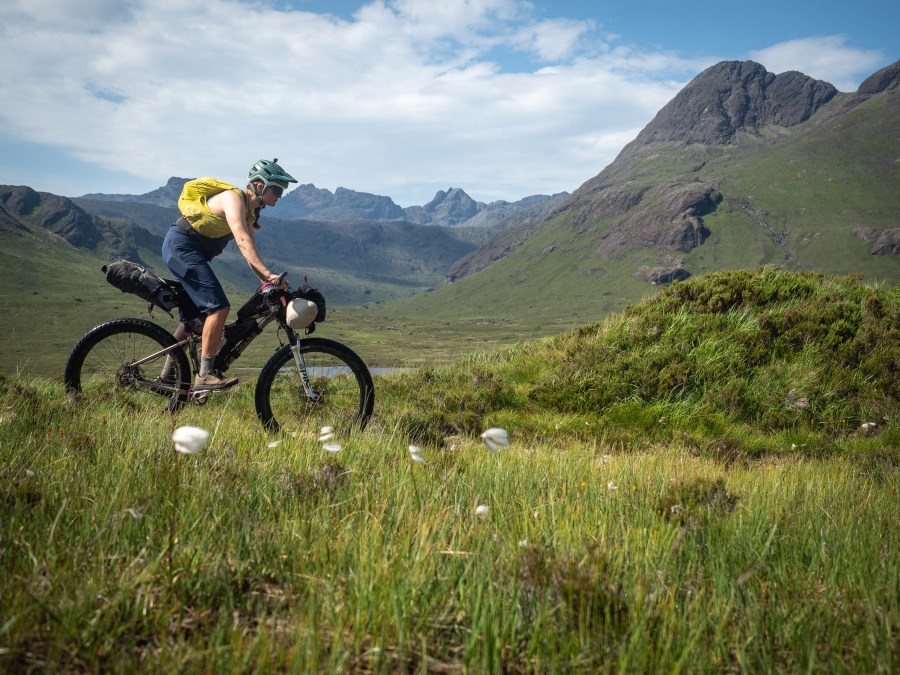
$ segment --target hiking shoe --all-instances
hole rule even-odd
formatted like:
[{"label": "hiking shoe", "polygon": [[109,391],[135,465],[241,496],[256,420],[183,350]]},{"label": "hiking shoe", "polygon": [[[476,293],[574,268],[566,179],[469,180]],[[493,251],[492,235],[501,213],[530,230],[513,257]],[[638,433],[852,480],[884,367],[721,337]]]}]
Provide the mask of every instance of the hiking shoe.
[{"label": "hiking shoe", "polygon": [[194,383],[194,390],[199,391],[208,391],[225,389],[235,385],[239,382],[237,378],[226,378],[215,371],[210,371],[207,376],[202,378],[198,374],[195,378]]}]

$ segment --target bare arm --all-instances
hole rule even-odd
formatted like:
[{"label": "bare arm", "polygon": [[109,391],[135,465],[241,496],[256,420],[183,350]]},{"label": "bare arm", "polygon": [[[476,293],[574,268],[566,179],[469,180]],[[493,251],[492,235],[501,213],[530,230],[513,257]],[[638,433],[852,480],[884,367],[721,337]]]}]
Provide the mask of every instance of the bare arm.
[{"label": "bare arm", "polygon": [[276,276],[268,268],[262,259],[256,246],[254,235],[245,222],[245,205],[242,196],[235,191],[229,190],[218,194],[209,200],[209,207],[215,212],[221,211],[230,228],[237,246],[251,269],[261,282],[265,282]]}]

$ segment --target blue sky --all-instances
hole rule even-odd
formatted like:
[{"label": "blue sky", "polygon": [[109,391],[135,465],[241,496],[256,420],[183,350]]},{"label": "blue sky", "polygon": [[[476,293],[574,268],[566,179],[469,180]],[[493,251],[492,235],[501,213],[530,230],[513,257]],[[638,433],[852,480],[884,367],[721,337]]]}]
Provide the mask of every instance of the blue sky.
[{"label": "blue sky", "polygon": [[601,171],[670,98],[705,68],[723,60],[756,60],[774,73],[795,69],[851,92],[868,75],[900,58],[900,3],[875,0],[856,2],[710,2],[519,0],[208,0],[202,4],[171,0],[5,0],[0,9],[0,181],[74,197],[88,192],[143,193],[162,185],[171,176],[211,175],[240,184],[255,159],[275,157],[302,182],[333,190],[340,187],[390,196],[402,206],[427,203],[438,189],[460,187],[480,201],[571,191]]}]

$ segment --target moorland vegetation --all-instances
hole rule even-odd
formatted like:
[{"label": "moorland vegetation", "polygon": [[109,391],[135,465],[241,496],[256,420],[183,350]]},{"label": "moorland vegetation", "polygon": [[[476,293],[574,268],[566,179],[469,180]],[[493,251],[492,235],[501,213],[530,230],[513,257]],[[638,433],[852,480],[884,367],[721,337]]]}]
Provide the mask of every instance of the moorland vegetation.
[{"label": "moorland vegetation", "polygon": [[[135,403],[122,389],[101,400],[68,404],[57,379],[0,378],[0,668],[11,671],[165,671],[518,672],[779,671],[896,672],[900,659],[900,570],[898,376],[900,369],[900,292],[853,278],[762,269],[719,273],[684,281],[601,322],[546,339],[468,355],[450,364],[377,379],[377,414],[365,430],[321,445],[316,428],[297,436],[270,436],[256,423],[249,386],[173,415]],[[171,432],[186,424],[210,431],[208,444],[195,456],[174,453]],[[507,428],[512,444],[490,453],[477,439],[485,427]]]}]

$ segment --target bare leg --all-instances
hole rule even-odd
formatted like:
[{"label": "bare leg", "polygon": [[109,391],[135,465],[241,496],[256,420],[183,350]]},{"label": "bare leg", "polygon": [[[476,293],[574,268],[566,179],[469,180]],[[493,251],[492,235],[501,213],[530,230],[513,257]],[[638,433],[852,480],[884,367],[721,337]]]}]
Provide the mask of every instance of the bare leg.
[{"label": "bare leg", "polygon": [[219,389],[232,386],[238,382],[237,378],[224,378],[218,374],[211,372],[215,361],[215,357],[218,352],[224,327],[231,307],[227,307],[207,315],[203,328],[200,367],[195,380],[195,388],[212,389]]},{"label": "bare leg", "polygon": [[173,334],[176,340],[180,342],[186,337],[186,330],[183,322],[179,322],[177,327]]},{"label": "bare leg", "polygon": [[214,357],[218,352],[220,342],[223,330],[231,307],[227,307],[207,315],[203,328],[202,335],[202,342],[201,357]]},{"label": "bare leg", "polygon": [[[163,369],[159,377],[159,379],[164,381],[173,380],[175,376],[176,362],[171,355],[167,355]],[[177,327],[173,334],[177,342],[180,342],[186,338],[186,330],[183,322],[179,322]],[[186,352],[187,348],[186,345],[181,348]]]}]

